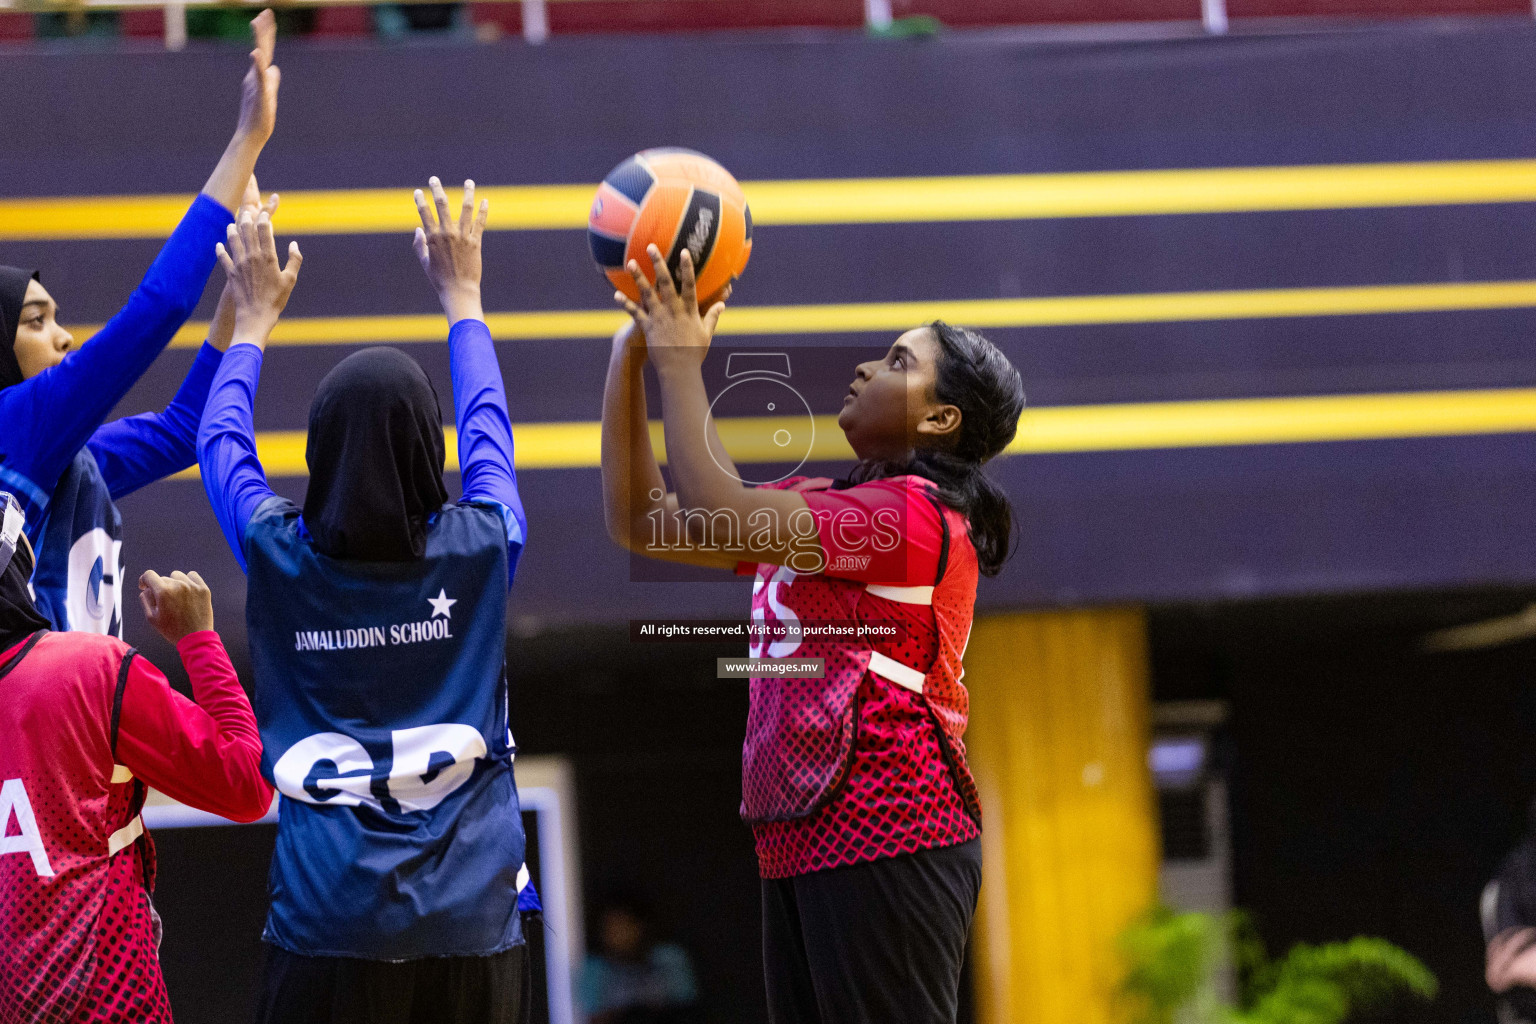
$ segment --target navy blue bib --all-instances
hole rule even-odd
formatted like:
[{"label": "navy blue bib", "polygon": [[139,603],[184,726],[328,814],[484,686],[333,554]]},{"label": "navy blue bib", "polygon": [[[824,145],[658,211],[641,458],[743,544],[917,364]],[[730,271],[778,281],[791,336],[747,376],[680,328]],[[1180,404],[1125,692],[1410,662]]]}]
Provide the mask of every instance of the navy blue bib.
[{"label": "navy blue bib", "polygon": [[29,535],[39,556],[31,581],[38,610],[49,619],[55,631],[80,631],[121,636],[121,564],[122,528],[120,515],[91,450],[82,448],[63,472],[50,497],[45,515]]},{"label": "navy blue bib", "polygon": [[244,535],[248,567],[247,623],[255,678],[255,709],[264,745],[263,772],[281,793],[278,839],[270,873],[271,908],[264,938],[292,952],[385,960],[491,954],[523,942],[517,905],[525,842],[512,767],[514,749],[508,725],[504,626],[509,571],[505,525],[494,505],[446,505],[429,526],[425,558],[412,563],[338,561],[318,553],[300,527],[298,507],[274,497],[258,508]]}]

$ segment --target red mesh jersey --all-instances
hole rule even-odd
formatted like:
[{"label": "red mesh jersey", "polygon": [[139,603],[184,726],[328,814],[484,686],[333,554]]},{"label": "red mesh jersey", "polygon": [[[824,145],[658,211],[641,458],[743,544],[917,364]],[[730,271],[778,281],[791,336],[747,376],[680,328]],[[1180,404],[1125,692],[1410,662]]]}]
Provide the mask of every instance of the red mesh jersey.
[{"label": "red mesh jersey", "polygon": [[[150,853],[137,816],[142,786],[124,772],[115,773],[110,735],[119,671],[129,648],[113,636],[47,633],[0,681],[0,735],[26,741],[0,743],[0,807],[4,820],[0,851],[0,1022],[22,1024],[88,1021],[170,1021],[170,1015],[152,941],[146,950],[133,948],[149,919],[143,891]],[[154,968],[131,989],[132,965],[143,962]],[[0,656],[1,666],[22,649],[18,646]]]},{"label": "red mesh jersey", "polygon": [[199,703],[177,694],[158,670],[114,637],[82,633],[43,633],[33,646],[18,645],[0,655],[0,862],[0,1024],[158,1024],[172,1020],[157,956],[156,928],[148,893],[154,882],[154,851],[138,813],[147,784],[191,805],[245,821],[260,817],[271,801],[271,790],[259,775],[260,741],[252,711],[216,633],[191,633],[177,644]]},{"label": "red mesh jersey", "polygon": [[742,817],[753,823],[762,877],[783,877],[961,842],[979,835],[979,812],[961,738],[969,709],[959,665],[970,629],[977,576],[976,558],[962,518],[935,505],[923,492],[932,485],[916,477],[899,477],[831,491],[827,480],[799,477],[772,486],[802,491],[817,521],[817,532],[827,564],[821,573],[802,575],[775,565],[741,566],[738,571],[756,571],[751,617],[761,623],[894,622],[897,637],[870,641],[820,638],[753,643],[752,657],[826,659],[825,678],[754,677],[745,747]]},{"label": "red mesh jersey", "polygon": [[94,971],[79,1007],[72,1019],[73,1024],[123,1024],[127,1022],[150,1024],[170,1024],[173,1017],[158,958],[158,942],[150,901],[137,857],[119,855],[110,861],[105,902],[96,926],[98,945]]}]

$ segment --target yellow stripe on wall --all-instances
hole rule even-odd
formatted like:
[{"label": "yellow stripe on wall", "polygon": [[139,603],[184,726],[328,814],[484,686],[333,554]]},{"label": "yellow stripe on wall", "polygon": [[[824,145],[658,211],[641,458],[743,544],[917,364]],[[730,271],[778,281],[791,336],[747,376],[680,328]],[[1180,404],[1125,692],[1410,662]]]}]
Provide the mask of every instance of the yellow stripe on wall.
[{"label": "yellow stripe on wall", "polygon": [[[1536,388],[1532,388],[1343,395],[1045,407],[1026,411],[1008,455],[1270,444],[1536,432]],[[516,460],[520,469],[596,468],[600,464],[600,424],[596,422],[545,422],[515,424]],[[717,421],[727,450],[742,464],[782,461],[785,449],[772,441],[776,430],[800,431],[806,422],[796,417],[727,418]],[[259,458],[271,478],[306,474],[304,431],[261,432],[257,438]],[[854,457],[832,415],[815,417],[812,461],[837,461]],[[456,436],[451,428],[446,431],[449,471],[457,469]],[[661,423],[651,422],[652,441],[665,461]],[[181,478],[196,478],[196,470],[188,470]]]},{"label": "yellow stripe on wall", "polygon": [[[719,336],[789,335],[901,331],[936,318],[983,329],[1491,310],[1536,307],[1536,280],[1444,283],[989,299],[926,300],[904,302],[732,307],[720,320]],[[447,325],[441,315],[295,317],[282,319],[269,340],[272,346],[437,343],[446,341]],[[493,337],[500,341],[608,339],[626,319],[616,309],[493,313],[485,318]],[[187,322],[173,338],[172,347],[197,348],[207,335],[207,321]],[[75,325],[69,329],[79,338],[89,338],[101,325]]]},{"label": "yellow stripe on wall", "polygon": [[1536,431],[1536,389],[1490,389],[1479,390],[1215,400],[1046,407],[1025,412],[1017,434],[1007,453],[1026,454],[1334,441],[1508,433]]},{"label": "yellow stripe on wall", "polygon": [[[756,225],[771,226],[965,221],[1453,205],[1536,201],[1536,160],[1488,160],[930,177],[756,181],[744,185]],[[0,241],[165,237],[191,200],[180,194],[0,199]],[[391,189],[303,190],[284,192],[277,222],[281,235],[410,232],[418,222],[409,185]],[[477,191],[492,203],[492,230],[576,229],[584,227],[596,185],[484,186]]]},{"label": "yellow stripe on wall", "polygon": [[1536,160],[1507,160],[1189,169],[815,181],[752,182],[745,186],[756,223],[784,225],[1033,219],[1519,202],[1536,201]]}]

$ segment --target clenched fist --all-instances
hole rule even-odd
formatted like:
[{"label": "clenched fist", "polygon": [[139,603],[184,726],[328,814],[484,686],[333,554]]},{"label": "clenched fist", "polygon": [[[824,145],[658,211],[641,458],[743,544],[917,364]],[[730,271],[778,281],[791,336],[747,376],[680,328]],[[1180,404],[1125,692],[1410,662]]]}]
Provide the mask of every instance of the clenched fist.
[{"label": "clenched fist", "polygon": [[139,581],[141,603],[147,619],[157,632],[174,645],[193,632],[213,630],[214,626],[211,592],[198,573],[173,572],[168,579],[151,570],[143,573]]}]

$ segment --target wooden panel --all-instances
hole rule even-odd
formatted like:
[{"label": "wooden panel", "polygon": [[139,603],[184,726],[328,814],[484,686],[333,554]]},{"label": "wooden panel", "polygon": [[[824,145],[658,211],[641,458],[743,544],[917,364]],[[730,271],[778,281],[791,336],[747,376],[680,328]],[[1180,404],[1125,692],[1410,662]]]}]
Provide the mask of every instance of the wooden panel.
[{"label": "wooden panel", "polygon": [[1120,929],[1155,898],[1158,859],[1154,796],[1147,760],[1150,724],[1145,616],[1138,608],[992,616],[977,620],[966,659],[972,718],[966,740],[984,805],[984,881],[975,939],[978,1020],[983,1024],[1108,1024],[1115,1020],[1113,995],[1120,973],[1114,942]]}]

